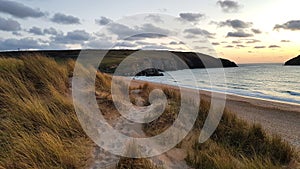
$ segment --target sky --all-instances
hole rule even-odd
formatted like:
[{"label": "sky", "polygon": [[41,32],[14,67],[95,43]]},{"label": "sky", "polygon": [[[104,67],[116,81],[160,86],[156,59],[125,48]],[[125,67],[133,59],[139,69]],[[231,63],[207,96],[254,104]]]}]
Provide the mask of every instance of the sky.
[{"label": "sky", "polygon": [[239,63],[282,63],[300,54],[300,18],[295,0],[188,0],[184,1],[180,0],[134,0],[126,1],[116,0],[112,1],[96,0],[81,1],[77,0],[67,0],[63,1],[57,0],[42,1],[38,0],[0,0],[0,51],[15,50],[70,49],[84,49],[88,48],[99,49],[108,49],[112,48],[127,49],[196,51],[217,57],[226,58]]}]

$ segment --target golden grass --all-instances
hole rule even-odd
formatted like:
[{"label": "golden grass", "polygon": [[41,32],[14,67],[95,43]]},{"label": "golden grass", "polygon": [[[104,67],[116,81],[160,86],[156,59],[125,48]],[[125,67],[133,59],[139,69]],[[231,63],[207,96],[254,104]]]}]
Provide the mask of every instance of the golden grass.
[{"label": "golden grass", "polygon": [[39,56],[24,56],[19,59],[5,58],[0,60],[0,122],[0,167],[5,168],[84,168],[88,163],[92,146],[91,142],[84,133],[79,124],[74,110],[70,96],[68,96],[68,77],[67,66],[58,65],[53,59]]},{"label": "golden grass", "polygon": [[[0,58],[0,65],[0,168],[86,168],[90,162],[93,144],[81,128],[75,113],[69,90],[69,77],[73,74],[74,61],[70,60],[59,64],[55,60],[39,56],[26,56],[18,59],[8,58]],[[267,135],[259,125],[250,125],[238,119],[231,112],[225,111],[220,124],[210,140],[201,145],[197,141],[200,130],[208,113],[209,103],[201,102],[199,113],[193,131],[176,147],[185,149],[188,154],[186,161],[189,166],[196,168],[220,169],[227,168],[242,168],[246,169],[263,168],[291,168],[290,163],[297,158],[291,146],[278,137]],[[168,104],[162,116],[150,123],[144,125],[144,132],[150,136],[159,134],[168,128],[176,118],[180,105],[180,96],[178,92],[163,88],[168,100]],[[107,115],[116,111],[110,94],[111,76],[98,72],[96,82],[96,95],[100,106]],[[121,158],[117,168],[157,168],[147,159],[139,159]],[[148,97],[152,87],[150,83],[131,90],[141,89],[141,96],[145,101],[145,105],[149,104]]]}]

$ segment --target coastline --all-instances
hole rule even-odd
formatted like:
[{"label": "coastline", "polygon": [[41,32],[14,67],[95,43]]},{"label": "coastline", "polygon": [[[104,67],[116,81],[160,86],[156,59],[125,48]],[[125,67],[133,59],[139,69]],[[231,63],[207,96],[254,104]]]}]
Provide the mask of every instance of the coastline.
[{"label": "coastline", "polygon": [[[233,94],[226,94],[226,102],[225,109],[237,115],[237,117],[246,121],[251,124],[260,124],[264,128],[267,133],[281,136],[285,140],[295,147],[297,151],[300,151],[300,105],[289,103],[276,101],[266,100],[258,98],[247,97]],[[138,86],[147,83],[155,88],[167,88],[175,90],[179,90],[180,89],[176,86],[139,80],[131,80],[131,86]],[[179,87],[183,90],[187,92],[199,92],[201,99],[207,101],[211,101],[211,94],[214,92],[202,90],[183,87]],[[221,99],[225,99],[217,97],[214,98]]]}]

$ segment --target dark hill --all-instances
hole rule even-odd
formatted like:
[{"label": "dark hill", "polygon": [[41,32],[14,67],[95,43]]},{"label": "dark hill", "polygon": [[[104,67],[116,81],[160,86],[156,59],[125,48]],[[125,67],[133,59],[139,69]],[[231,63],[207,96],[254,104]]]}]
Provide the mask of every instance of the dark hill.
[{"label": "dark hill", "polygon": [[287,61],[284,65],[300,65],[300,55]]},{"label": "dark hill", "polygon": [[[189,52],[165,51],[131,50],[109,50],[105,57],[102,61],[100,66],[100,70],[107,73],[113,73],[118,66],[127,56],[132,55],[137,56],[136,58],[144,58],[145,62],[150,62],[147,64],[155,65],[159,69],[167,71],[172,70],[184,69],[185,67],[180,65],[179,61],[180,62],[184,61],[187,66],[192,69],[201,68],[214,68],[221,67],[219,63],[222,63],[223,67],[238,67],[235,63],[229,60],[225,59],[221,59],[215,58],[211,56],[199,53]],[[45,50],[41,51],[18,51],[0,52],[0,56],[9,57],[15,57],[31,55],[40,54],[44,55],[48,57],[52,57],[58,60],[71,58],[76,59],[80,53],[81,50]],[[137,67],[137,60],[133,60],[130,67]],[[148,61],[150,57],[156,59]],[[103,50],[92,50],[95,51],[99,51],[103,52]]]}]

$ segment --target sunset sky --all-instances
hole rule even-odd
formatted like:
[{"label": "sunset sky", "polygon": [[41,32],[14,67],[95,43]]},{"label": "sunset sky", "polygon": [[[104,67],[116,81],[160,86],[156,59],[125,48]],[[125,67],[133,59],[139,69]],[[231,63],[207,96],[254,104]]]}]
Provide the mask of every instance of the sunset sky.
[{"label": "sunset sky", "polygon": [[[197,51],[232,60],[238,63],[263,63],[272,62],[281,63],[300,54],[300,26],[299,7],[295,0],[241,0],[237,1],[225,0],[157,0],[147,1],[143,0],[115,1],[89,0],[90,1],[70,0],[61,1],[57,0],[42,1],[38,0],[30,0],[16,1],[0,0],[0,50],[62,49],[93,48],[110,48],[118,43],[119,48],[142,49],[162,49],[187,51],[193,49]],[[168,36],[145,37],[123,40],[121,35],[151,33],[159,32]],[[132,26],[124,17],[140,14],[145,18],[140,21],[136,20]],[[202,35],[208,40],[210,47],[195,44],[202,41]],[[172,23],[167,22],[168,18],[178,18]],[[171,16],[165,18],[160,15]],[[215,55],[212,49],[216,51]]]}]

